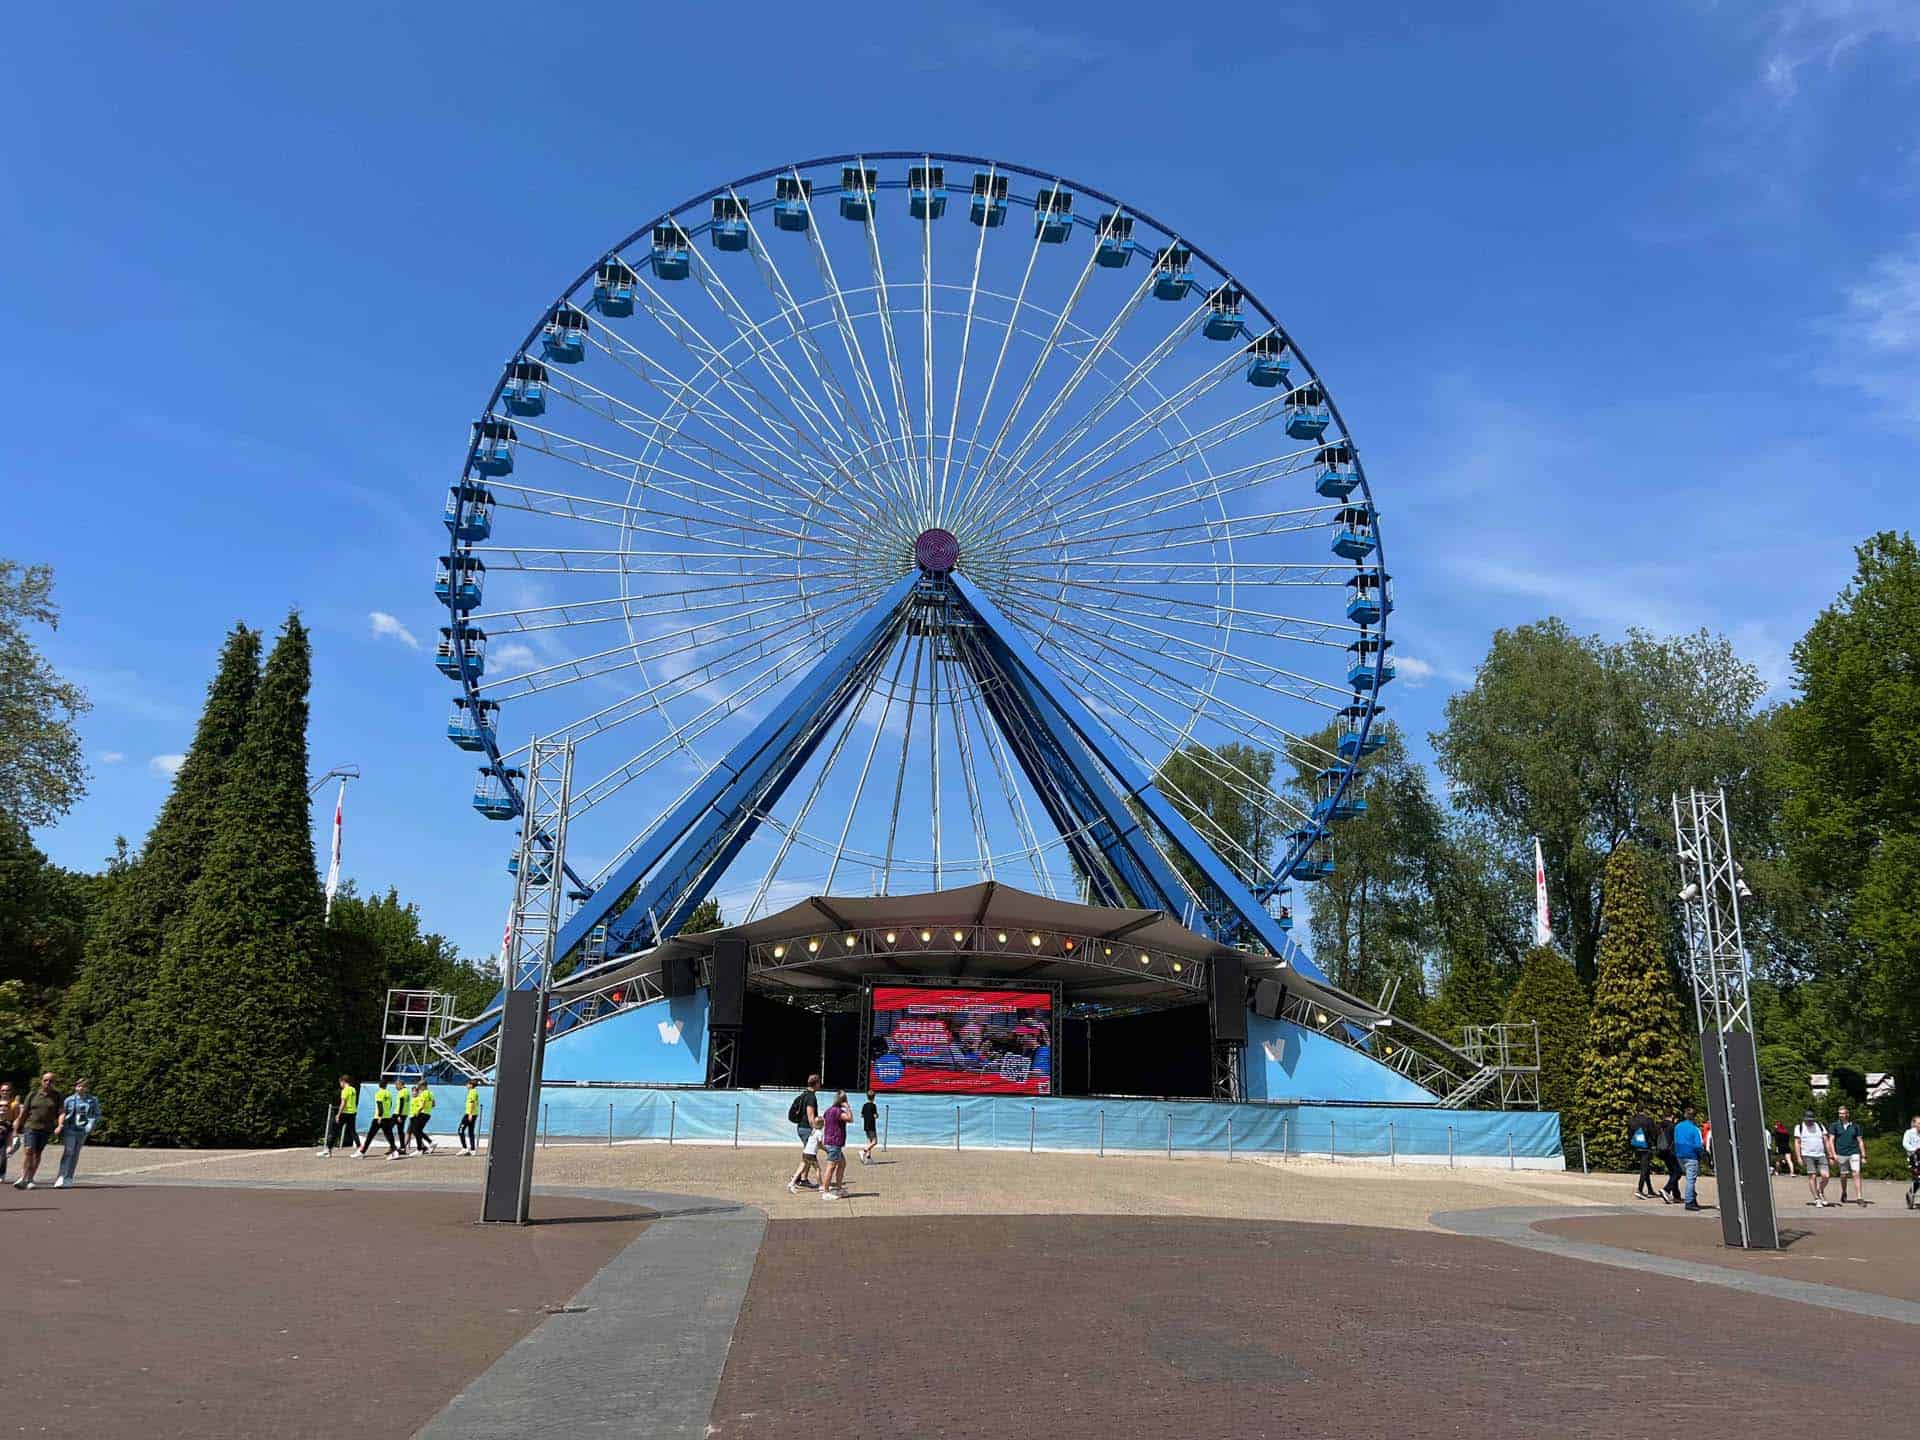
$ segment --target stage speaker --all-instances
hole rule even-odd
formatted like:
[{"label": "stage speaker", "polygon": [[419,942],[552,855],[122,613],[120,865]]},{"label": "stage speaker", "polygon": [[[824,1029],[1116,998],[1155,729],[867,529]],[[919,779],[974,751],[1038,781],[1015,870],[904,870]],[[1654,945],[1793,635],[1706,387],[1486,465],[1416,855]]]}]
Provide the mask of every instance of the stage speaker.
[{"label": "stage speaker", "polygon": [[689,956],[670,956],[662,963],[662,987],[667,997],[682,997],[692,994],[698,984],[694,960]]},{"label": "stage speaker", "polygon": [[1263,1018],[1275,1019],[1279,1017],[1285,998],[1284,988],[1277,979],[1268,978],[1259,981],[1255,988],[1254,1011]]},{"label": "stage speaker", "polygon": [[1213,1024],[1215,1042],[1243,1043],[1247,1040],[1244,962],[1236,955],[1217,955],[1211,963]]},{"label": "stage speaker", "polygon": [[741,938],[716,940],[712,956],[712,977],[709,1001],[709,1025],[721,1028],[740,1027],[743,1023],[748,944]]}]

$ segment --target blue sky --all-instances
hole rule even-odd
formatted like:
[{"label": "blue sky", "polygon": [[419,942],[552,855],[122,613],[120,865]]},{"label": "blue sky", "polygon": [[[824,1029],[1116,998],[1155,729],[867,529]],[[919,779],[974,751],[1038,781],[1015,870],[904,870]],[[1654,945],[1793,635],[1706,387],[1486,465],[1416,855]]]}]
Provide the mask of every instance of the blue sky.
[{"label": "blue sky", "polygon": [[830,33],[805,9],[738,4],[657,29],[657,10],[483,5],[299,12],[280,7],[39,7],[15,17],[0,166],[0,382],[10,399],[0,554],[55,565],[65,622],[46,648],[90,693],[91,795],[40,842],[63,864],[96,865],[117,833],[144,834],[188,738],[219,637],[237,617],[270,629],[296,604],[316,633],[313,761],[364,766],[349,802],[348,874],[418,900],[429,924],[482,954],[496,943],[507,897],[502,834],[468,809],[471,763],[441,739],[447,689],[418,651],[440,622],[428,590],[444,488],[501,361],[551,295],[611,242],[664,207],[733,176],[821,153],[921,146],[1003,156],[1098,184],[1178,226],[1247,280],[1309,349],[1365,451],[1399,587],[1397,719],[1424,735],[1499,627],[1558,612],[1580,629],[1723,630],[1777,685],[1792,641],[1847,578],[1852,545],[1875,527],[1911,527],[1920,399],[1920,10],[1910,4],[1799,0],[1779,5],[1568,6],[1215,6],[1204,33],[1148,6],[1038,10],[840,6]]}]

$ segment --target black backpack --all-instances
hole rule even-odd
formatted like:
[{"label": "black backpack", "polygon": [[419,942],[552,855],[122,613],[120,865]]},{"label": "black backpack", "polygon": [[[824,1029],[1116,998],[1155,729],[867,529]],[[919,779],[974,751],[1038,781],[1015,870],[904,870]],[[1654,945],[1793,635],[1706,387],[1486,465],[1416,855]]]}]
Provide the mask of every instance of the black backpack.
[{"label": "black backpack", "polygon": [[798,1125],[807,1122],[806,1096],[802,1094],[797,1096],[790,1105],[787,1118],[789,1123]]}]

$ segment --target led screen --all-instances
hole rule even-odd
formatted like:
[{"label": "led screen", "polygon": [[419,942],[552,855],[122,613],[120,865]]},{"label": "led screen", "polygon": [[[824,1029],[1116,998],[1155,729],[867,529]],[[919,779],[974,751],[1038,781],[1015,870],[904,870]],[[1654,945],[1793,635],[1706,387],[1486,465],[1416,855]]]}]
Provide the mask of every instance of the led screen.
[{"label": "led screen", "polygon": [[875,986],[872,992],[873,1031],[870,1088],[877,1091],[1047,1095],[1051,1089],[1051,993],[1046,991]]}]

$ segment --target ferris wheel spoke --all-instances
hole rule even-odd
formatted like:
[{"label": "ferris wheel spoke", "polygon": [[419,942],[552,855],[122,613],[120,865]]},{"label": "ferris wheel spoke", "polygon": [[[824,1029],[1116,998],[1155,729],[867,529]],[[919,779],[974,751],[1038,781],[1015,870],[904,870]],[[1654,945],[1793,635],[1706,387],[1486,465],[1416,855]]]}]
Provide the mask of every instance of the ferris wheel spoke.
[{"label": "ferris wheel spoke", "polygon": [[[1004,327],[996,358],[975,414],[956,491],[952,514],[957,517],[968,512],[972,504],[980,470],[976,460],[980,453],[980,438],[1009,349],[1018,330],[1020,318],[1037,264],[1042,243],[1040,225],[1036,222],[1033,238],[1018,291],[1014,298],[1011,312]],[[1056,179],[1045,193],[1053,197],[1060,192],[1060,182]]]},{"label": "ferris wheel spoke", "polygon": [[891,894],[891,879],[907,764],[912,742],[915,715],[918,707],[919,677],[926,644],[925,632],[915,637],[913,671],[909,686],[905,726],[900,748],[900,757],[889,820],[880,894]]},{"label": "ferris wheel spoke", "polygon": [[[1125,586],[1096,584],[1076,576],[1070,586],[1078,596],[1091,591],[1102,599],[1080,601],[1088,609],[1124,609],[1127,613],[1218,630],[1223,616],[1246,620],[1260,635],[1311,642],[1325,642],[1330,635],[1357,636],[1371,632],[1365,627],[1349,623],[1319,620],[1225,603],[1158,594]],[[1029,585],[1016,588],[1031,601],[1052,600],[1053,595]],[[1347,641],[1332,642],[1343,650]]]},{"label": "ferris wheel spoke", "polygon": [[[696,568],[657,570],[630,561],[716,562],[720,568],[707,572],[724,575],[777,573],[794,574],[792,555],[717,542],[722,548],[707,550],[626,548],[598,548],[536,549],[532,547],[473,547],[470,553],[484,560],[492,571],[591,575],[657,573],[690,575],[702,572]],[[861,569],[854,557],[815,560],[812,567],[829,571]],[[777,570],[746,570],[748,564],[784,566]]]},{"label": "ferris wheel spoke", "polygon": [[[832,894],[834,880],[847,848],[848,838],[882,737],[898,690],[899,678],[904,666],[908,647],[896,639],[893,646],[896,656],[879,719],[874,724],[873,733],[829,863],[823,893]],[[871,702],[870,694],[860,709],[861,714]]]},{"label": "ferris wheel spoke", "polygon": [[[601,600],[567,602],[472,614],[466,623],[492,636],[534,634],[665,616],[676,618],[712,611],[738,611],[770,598],[767,586],[784,585],[792,592],[773,595],[780,603],[799,606],[803,599],[791,574],[764,581],[748,581],[733,585],[650,592]],[[850,585],[814,590],[815,597]],[[748,593],[758,589],[757,597]]]},{"label": "ferris wheel spoke", "polygon": [[[1333,529],[1341,506],[1323,504],[1253,514],[1226,514],[1148,529],[1068,533],[1055,540],[1027,548],[1034,552],[1050,552],[1073,564],[1090,558],[1117,558],[1164,549],[1177,549],[1238,543],[1271,536]],[[1078,553],[1091,546],[1112,546],[1091,556]],[[1134,544],[1117,549],[1121,541],[1161,543]]]},{"label": "ferris wheel spoke", "polygon": [[[493,481],[489,487],[496,511],[503,509],[561,519],[627,533],[638,533],[725,545],[791,557],[791,549],[747,545],[729,538],[740,533],[765,535],[777,539],[793,539],[799,532],[769,525],[756,525],[734,518],[724,520],[681,514],[601,498]],[[851,541],[830,540],[823,535],[818,542],[842,550],[851,549]]]},{"label": "ferris wheel spoke", "polygon": [[[1055,898],[1058,892],[1051,873],[1043,865],[1042,848],[1020,787],[1012,774],[1000,740],[998,727],[986,713],[982,688],[977,685],[967,699],[975,726],[981,733],[998,781],[1003,799],[1027,858],[1038,889]],[[975,676],[987,673],[980,662],[976,643],[963,631],[959,637],[962,648],[968,655],[968,668]],[[991,855],[991,849],[982,841],[983,854]]]},{"label": "ferris wheel spoke", "polygon": [[[972,334],[980,291],[980,280],[989,226],[977,225],[977,238],[955,371],[949,418],[936,496],[935,515],[943,524],[948,516],[946,504],[958,422],[962,404]],[[999,168],[990,163],[986,173],[988,192],[992,191]],[[931,341],[929,341],[927,367],[929,390],[932,383]],[[933,321],[930,314],[927,320],[929,337]],[[934,433],[930,423],[929,437]],[[1011,322],[1007,331],[1012,334]]]},{"label": "ferris wheel spoke", "polygon": [[[914,428],[909,417],[911,409],[894,323],[888,283],[879,242],[879,206],[870,204],[868,217],[862,226],[866,239],[885,356],[891,384],[897,429],[912,486],[913,518],[920,527],[932,523],[929,511],[932,496],[923,492],[923,471],[913,441]],[[931,427],[926,433],[930,445]]]}]

